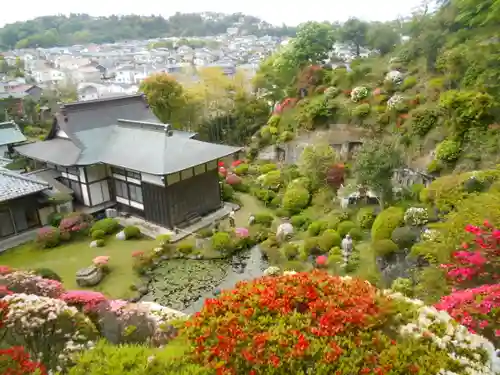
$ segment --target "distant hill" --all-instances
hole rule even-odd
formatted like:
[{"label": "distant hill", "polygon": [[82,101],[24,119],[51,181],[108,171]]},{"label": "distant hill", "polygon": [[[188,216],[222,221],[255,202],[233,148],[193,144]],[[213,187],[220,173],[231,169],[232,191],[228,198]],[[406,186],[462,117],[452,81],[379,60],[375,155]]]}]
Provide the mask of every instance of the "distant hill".
[{"label": "distant hill", "polygon": [[241,14],[201,13],[176,14],[168,18],[157,16],[139,16],[135,15],[102,17],[95,17],[85,14],[77,14],[39,17],[32,20],[10,24],[0,29],[0,49],[5,49],[61,46],[91,43],[109,43],[126,40],[137,40],[171,36],[182,37],[196,37],[217,35],[226,32],[227,28],[238,26],[244,33],[256,35],[290,36],[295,34],[297,28],[284,26],[276,27],[256,17]]}]

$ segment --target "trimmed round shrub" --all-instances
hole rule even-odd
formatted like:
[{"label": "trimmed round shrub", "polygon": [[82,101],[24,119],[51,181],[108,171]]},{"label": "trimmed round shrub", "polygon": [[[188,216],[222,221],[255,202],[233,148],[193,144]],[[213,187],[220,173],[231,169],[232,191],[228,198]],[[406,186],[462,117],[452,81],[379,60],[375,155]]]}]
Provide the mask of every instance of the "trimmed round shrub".
[{"label": "trimmed round shrub", "polygon": [[393,231],[403,223],[404,215],[404,209],[399,207],[389,207],[381,212],[376,218],[372,226],[371,235],[372,241],[375,241],[385,239],[390,239]]},{"label": "trimmed round shrub", "polygon": [[452,140],[445,140],[439,144],[436,149],[436,158],[444,162],[454,162],[458,159],[460,155],[461,149],[460,143]]},{"label": "trimmed round shrub", "polygon": [[37,268],[33,270],[33,273],[45,279],[54,280],[61,282],[62,282],[62,278],[54,271],[48,268]]},{"label": "trimmed round shrub", "polygon": [[299,215],[292,216],[290,220],[292,225],[295,227],[293,228],[302,229],[306,227],[309,226],[310,222],[310,218],[304,215]]},{"label": "trimmed round shrub", "polygon": [[323,232],[327,227],[327,223],[323,221],[313,221],[308,227],[308,234],[311,236],[316,236]]},{"label": "trimmed round shrub", "polygon": [[287,259],[288,260],[294,260],[298,257],[299,253],[299,250],[298,245],[290,243],[287,243],[284,247],[283,249],[285,256]]},{"label": "trimmed round shrub", "polygon": [[100,220],[99,220],[94,223],[91,228],[91,232],[92,234],[96,231],[103,231],[106,235],[112,234],[118,231],[120,227],[119,223],[116,219],[112,218],[105,218]]},{"label": "trimmed round shrub", "polygon": [[249,166],[250,165],[243,163],[233,168],[234,173],[239,176],[242,176],[247,174],[249,170]]},{"label": "trimmed round shrub", "polygon": [[353,240],[358,241],[362,240],[363,238],[363,233],[360,228],[354,227],[356,228],[352,228],[349,232],[349,234]]},{"label": "trimmed round shrub", "polygon": [[35,242],[36,242],[37,246],[43,249],[48,248],[53,248],[59,245],[61,241],[61,233],[59,229],[55,227],[44,227],[38,230],[37,235]]},{"label": "trimmed round shrub", "polygon": [[356,106],[352,111],[352,116],[358,118],[365,118],[368,116],[369,116],[371,109],[370,104],[366,103],[364,103]]},{"label": "trimmed round shrub", "polygon": [[106,234],[103,230],[99,229],[91,232],[91,235],[93,240],[104,239],[106,235]]},{"label": "trimmed round shrub", "polygon": [[438,124],[439,119],[439,115],[436,109],[430,108],[417,108],[410,112],[411,120],[411,129],[412,133],[422,137],[424,136],[432,129]]},{"label": "trimmed round shrub", "polygon": [[140,229],[136,226],[126,226],[123,231],[127,240],[130,239],[136,239],[141,237],[141,233]]},{"label": "trimmed round shrub", "polygon": [[270,163],[262,165],[259,168],[259,173],[262,175],[266,174],[272,171],[274,171],[278,169],[276,164]]},{"label": "trimmed round shrub", "polygon": [[308,255],[316,255],[321,253],[318,243],[318,237],[309,237],[304,240],[303,245],[303,249],[305,254]]},{"label": "trimmed round shrub", "polygon": [[298,213],[308,205],[310,200],[310,194],[308,190],[303,187],[298,186],[296,187],[289,187],[287,188],[283,197],[283,208],[293,214]]},{"label": "trimmed round shrub", "polygon": [[356,228],[356,224],[354,222],[350,221],[342,221],[338,226],[337,230],[340,236],[343,238],[352,230],[350,229]]},{"label": "trimmed round shrub", "polygon": [[374,209],[370,207],[364,207],[359,210],[356,217],[357,222],[359,227],[363,229],[371,229],[372,226],[376,216],[375,213]]},{"label": "trimmed round shrub", "polygon": [[[265,277],[239,284],[234,290],[222,292],[215,300],[208,300],[200,312],[190,317],[183,332],[192,343],[191,361],[205,366],[213,372],[233,374],[296,374],[300,373],[321,374],[411,374],[468,373],[465,368],[476,368],[482,373],[491,374],[491,360],[482,353],[494,346],[485,339],[467,332],[467,328],[458,325],[446,314],[424,305],[421,301],[407,299],[397,294],[383,293],[364,280],[336,277],[320,271],[315,271],[272,277]],[[463,357],[463,361],[456,361],[456,355]],[[439,345],[447,337],[447,345]]]},{"label": "trimmed round shrub", "polygon": [[398,251],[398,245],[391,240],[389,239],[381,239],[383,240],[374,241],[371,246],[376,256],[380,257],[384,257],[389,256]]},{"label": "trimmed round shrub", "polygon": [[[156,237],[156,242],[157,240],[160,244],[163,243],[169,243],[171,239],[171,235],[169,234],[161,234]],[[207,230],[209,233],[210,231],[210,237],[211,235],[212,234],[210,230],[206,228],[202,229],[197,233],[203,232],[201,231]]]},{"label": "trimmed round shrub", "polygon": [[326,229],[323,233],[318,239],[318,245],[322,251],[326,253],[327,252],[334,247],[336,247],[340,246],[341,242],[341,238],[340,236],[335,230],[331,229]]},{"label": "trimmed round shrub", "polygon": [[194,248],[193,244],[190,242],[188,241],[184,241],[177,244],[176,249],[179,253],[186,255],[190,254],[193,252]]},{"label": "trimmed round shrub", "polygon": [[103,239],[99,239],[95,240],[96,242],[96,246],[99,247],[104,247],[105,245],[105,240]]},{"label": "trimmed round shrub", "polygon": [[217,251],[223,252],[231,252],[233,248],[230,234],[226,232],[217,232],[212,236],[211,240],[211,244],[213,249]]},{"label": "trimmed round shrub", "polygon": [[417,242],[418,238],[418,231],[413,228],[409,227],[397,227],[393,232],[391,236],[392,241],[397,244],[400,249],[409,249]]},{"label": "trimmed round shrub", "polygon": [[225,201],[231,201],[234,197],[234,190],[232,186],[225,183],[223,183],[222,186],[222,199]]},{"label": "trimmed round shrub", "polygon": [[263,225],[267,227],[270,227],[274,219],[273,215],[269,213],[263,212],[255,214],[255,224],[259,224]]}]

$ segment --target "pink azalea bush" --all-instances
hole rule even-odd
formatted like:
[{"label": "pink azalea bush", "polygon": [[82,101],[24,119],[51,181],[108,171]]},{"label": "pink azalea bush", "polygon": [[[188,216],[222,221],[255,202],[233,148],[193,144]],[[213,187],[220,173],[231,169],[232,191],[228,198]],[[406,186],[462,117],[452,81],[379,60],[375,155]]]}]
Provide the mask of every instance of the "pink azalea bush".
[{"label": "pink azalea bush", "polygon": [[101,266],[106,265],[109,263],[110,257],[108,256],[98,256],[93,259],[93,264],[97,266]]},{"label": "pink azalea bush", "polygon": [[240,227],[242,228],[236,228],[235,231],[236,236],[240,237],[241,238],[245,238],[249,237],[249,230],[246,228]]},{"label": "pink azalea bush", "polygon": [[69,305],[76,307],[80,310],[85,312],[89,312],[95,310],[99,304],[107,300],[107,299],[103,294],[99,292],[78,290],[73,290],[69,291],[66,291],[59,297]]},{"label": "pink azalea bush", "polygon": [[59,245],[61,240],[61,234],[58,228],[47,226],[49,227],[44,227],[38,230],[36,238],[36,244],[42,249],[55,247]]},{"label": "pink azalea bush", "polygon": [[8,290],[14,293],[22,293],[46,297],[59,298],[64,291],[63,286],[59,281],[45,279],[31,272],[18,270],[0,276],[0,285],[2,285]]},{"label": "pink azalea bush", "polygon": [[447,271],[448,277],[457,288],[461,288],[474,287],[479,285],[497,283],[500,279],[500,230],[491,226],[489,222],[485,221],[482,227],[470,225],[466,226],[465,230],[475,236],[474,240],[469,243],[462,243],[462,249],[453,253],[452,262],[441,266]]},{"label": "pink azalea bush", "polygon": [[456,321],[465,326],[473,333],[478,333],[489,339],[496,347],[500,347],[500,283],[493,285],[485,285],[470,289],[455,291],[450,295],[444,297],[434,306],[439,310],[443,310],[449,313]]}]

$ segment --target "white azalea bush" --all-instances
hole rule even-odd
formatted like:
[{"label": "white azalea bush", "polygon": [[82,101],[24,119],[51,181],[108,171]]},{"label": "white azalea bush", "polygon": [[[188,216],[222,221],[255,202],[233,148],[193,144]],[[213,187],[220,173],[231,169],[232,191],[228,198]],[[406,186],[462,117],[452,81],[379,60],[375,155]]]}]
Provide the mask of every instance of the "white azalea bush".
[{"label": "white azalea bush", "polygon": [[268,267],[265,271],[264,269],[264,276],[278,276],[282,273],[281,272],[280,268],[275,266],[270,266],[272,267]]},{"label": "white azalea bush", "polygon": [[395,70],[388,72],[385,78],[386,81],[391,82],[394,84],[398,85],[402,83],[404,79],[404,75],[400,72],[396,70]]},{"label": "white azalea bush", "polygon": [[358,102],[368,97],[369,91],[368,93],[368,88],[361,86],[359,87],[355,87],[351,92],[351,100],[354,102]]},{"label": "white azalea bush", "polygon": [[421,226],[427,224],[429,220],[429,217],[428,212],[426,208],[418,207],[411,207],[406,210],[406,211],[404,215],[404,220],[406,224],[406,225],[413,226]]},{"label": "white azalea bush", "polygon": [[422,232],[421,237],[423,241],[435,241],[438,237],[439,233],[440,232],[434,229],[426,229]]},{"label": "white azalea bush", "polygon": [[93,347],[98,334],[96,328],[90,319],[73,307],[68,306],[63,300],[22,293],[4,296],[0,301],[7,302],[7,314],[3,318],[4,327],[0,331],[3,331],[5,343],[12,346],[23,346],[33,358],[44,364],[48,369],[60,371],[73,363],[74,356],[82,351],[87,350]]},{"label": "white azalea bush", "polygon": [[401,105],[404,103],[404,99],[401,95],[395,94],[397,95],[393,95],[387,102],[387,105],[388,109],[392,110],[396,109]]},{"label": "white azalea bush", "polygon": [[53,280],[45,279],[28,271],[14,271],[0,275],[0,286],[5,286],[10,291],[16,293],[34,294],[35,295],[54,298],[58,298],[63,292],[63,287],[60,282]]}]

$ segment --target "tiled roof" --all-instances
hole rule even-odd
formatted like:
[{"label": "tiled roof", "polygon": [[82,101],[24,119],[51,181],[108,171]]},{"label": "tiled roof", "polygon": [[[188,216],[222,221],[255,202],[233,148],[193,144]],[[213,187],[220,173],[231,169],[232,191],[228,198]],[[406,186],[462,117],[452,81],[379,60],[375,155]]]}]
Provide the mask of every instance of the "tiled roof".
[{"label": "tiled roof", "polygon": [[0,145],[6,145],[13,144],[26,141],[27,139],[23,134],[17,125],[13,122],[4,122],[0,124]]},{"label": "tiled roof", "polygon": [[20,174],[0,168],[0,202],[8,201],[13,199],[43,191],[50,188],[49,184],[34,178],[24,176]]}]

